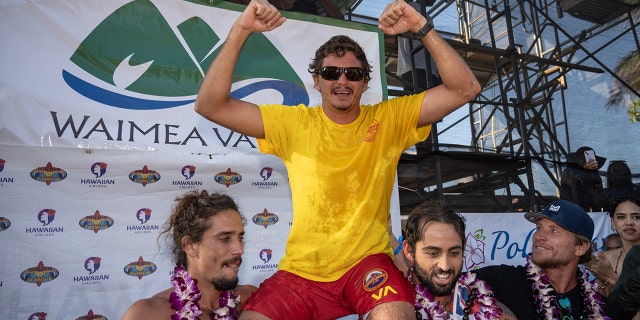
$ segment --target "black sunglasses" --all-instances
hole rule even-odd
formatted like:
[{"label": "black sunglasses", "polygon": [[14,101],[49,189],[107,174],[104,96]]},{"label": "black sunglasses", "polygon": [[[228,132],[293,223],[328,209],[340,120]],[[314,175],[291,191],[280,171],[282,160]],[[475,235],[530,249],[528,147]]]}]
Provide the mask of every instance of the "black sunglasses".
[{"label": "black sunglasses", "polygon": [[323,79],[333,81],[339,79],[341,74],[344,73],[348,81],[359,81],[363,79],[365,75],[363,68],[353,67],[344,67],[328,66],[326,67],[322,67],[321,70],[320,75]]}]

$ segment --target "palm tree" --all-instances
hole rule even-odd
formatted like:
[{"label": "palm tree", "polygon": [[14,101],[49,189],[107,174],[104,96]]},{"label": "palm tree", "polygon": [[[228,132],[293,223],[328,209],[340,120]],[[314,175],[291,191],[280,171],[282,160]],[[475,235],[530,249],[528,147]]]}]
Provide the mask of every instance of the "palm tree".
[{"label": "palm tree", "polygon": [[[630,90],[615,78],[613,85],[610,91],[610,96],[607,103],[607,108],[617,108],[630,99],[634,100],[629,104],[627,113],[632,123],[640,122],[640,99]],[[629,52],[625,57],[623,57],[615,68],[615,74],[636,92],[640,92],[640,58],[638,50]],[[640,10],[637,8],[632,11],[630,22],[632,23],[640,17]]]},{"label": "palm tree", "polygon": [[[640,91],[640,56],[637,51],[631,51],[621,59],[615,70],[617,76],[637,92]],[[632,92],[619,81],[616,78],[610,91],[610,96],[607,103],[607,107],[613,107],[615,108],[622,105],[626,100],[632,96]],[[633,122],[640,120],[638,115],[640,104],[639,99],[635,99],[635,101],[629,105],[629,116],[636,115],[630,119]]]}]

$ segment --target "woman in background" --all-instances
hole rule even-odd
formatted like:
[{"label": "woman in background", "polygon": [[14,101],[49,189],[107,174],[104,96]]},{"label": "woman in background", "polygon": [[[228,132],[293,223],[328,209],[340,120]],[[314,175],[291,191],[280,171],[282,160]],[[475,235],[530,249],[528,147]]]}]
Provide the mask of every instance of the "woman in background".
[{"label": "woman in background", "polygon": [[[619,234],[622,240],[622,247],[603,252],[593,256],[592,260],[586,266],[589,270],[596,278],[600,294],[608,295],[611,291],[618,280],[626,254],[634,245],[640,245],[640,196],[636,191],[618,199],[615,202],[610,213],[612,229]],[[632,319],[640,320],[640,312]]]}]

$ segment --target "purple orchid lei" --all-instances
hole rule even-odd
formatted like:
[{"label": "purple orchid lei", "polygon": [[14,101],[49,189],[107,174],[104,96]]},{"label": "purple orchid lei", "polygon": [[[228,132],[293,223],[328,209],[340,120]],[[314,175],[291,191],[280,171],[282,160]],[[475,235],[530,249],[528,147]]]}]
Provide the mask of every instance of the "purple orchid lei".
[{"label": "purple orchid lei", "polygon": [[[459,277],[458,282],[469,288],[471,295],[475,296],[475,300],[469,304],[474,304],[473,307],[465,311],[466,318],[479,320],[490,319],[498,319],[502,311],[499,307],[496,307],[497,301],[492,295],[492,291],[484,281],[477,279],[475,273],[465,273]],[[448,313],[440,302],[435,300],[435,296],[426,288],[420,284],[415,284],[414,286],[416,293],[416,299],[414,303],[416,310],[423,310],[428,320],[452,319],[452,315]],[[411,282],[411,276],[412,270],[409,270],[409,279]],[[471,309],[478,309],[471,315]]]},{"label": "purple orchid lei", "polygon": [[[531,284],[531,288],[534,295],[534,302],[541,319],[557,319],[561,318],[561,312],[556,302],[556,295],[552,294],[554,290],[550,284],[550,281],[547,275],[543,273],[542,269],[531,261],[531,257],[529,254],[526,259],[526,272]],[[589,275],[578,270],[578,276],[582,289],[585,308],[588,313],[587,319],[594,320],[598,319],[607,320],[612,319],[604,314],[603,307],[603,303],[600,295],[597,291],[597,285],[594,280],[589,281]]]},{"label": "purple orchid lei", "polygon": [[[197,286],[197,280],[192,278],[179,262],[174,269],[174,273],[171,279],[174,290],[170,295],[169,301],[172,309],[177,311],[171,317],[172,320],[190,320],[197,319],[202,313],[200,310],[199,302],[201,294]],[[238,313],[237,306],[239,302],[239,298],[234,291],[223,291],[220,295],[219,302],[220,308],[212,312],[209,316],[211,320],[232,320],[238,318]]]}]

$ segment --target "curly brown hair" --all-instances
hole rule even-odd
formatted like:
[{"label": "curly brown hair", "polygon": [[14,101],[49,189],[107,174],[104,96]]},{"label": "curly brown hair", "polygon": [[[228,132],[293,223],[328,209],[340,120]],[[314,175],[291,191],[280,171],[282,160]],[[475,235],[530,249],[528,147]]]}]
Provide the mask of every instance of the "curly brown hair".
[{"label": "curly brown hair", "polygon": [[159,237],[165,234],[174,241],[170,244],[172,253],[176,262],[180,263],[186,267],[187,263],[186,254],[182,246],[182,238],[187,235],[193,242],[197,243],[201,241],[203,235],[208,229],[212,227],[209,222],[209,218],[222,211],[231,210],[238,212],[244,225],[246,222],[245,218],[239,213],[238,207],[234,200],[227,195],[216,193],[209,194],[206,190],[189,192],[180,197],[176,197],[171,216],[167,220]]},{"label": "curly brown hair", "polygon": [[370,74],[372,71],[372,67],[367,60],[365,52],[359,44],[348,36],[342,35],[338,35],[331,38],[317,49],[315,56],[309,65],[308,72],[309,72],[318,76],[323,66],[322,65],[325,58],[330,55],[334,55],[338,57],[342,57],[349,51],[353,52],[358,60],[362,63],[365,75],[364,79],[366,83],[371,79]]}]

